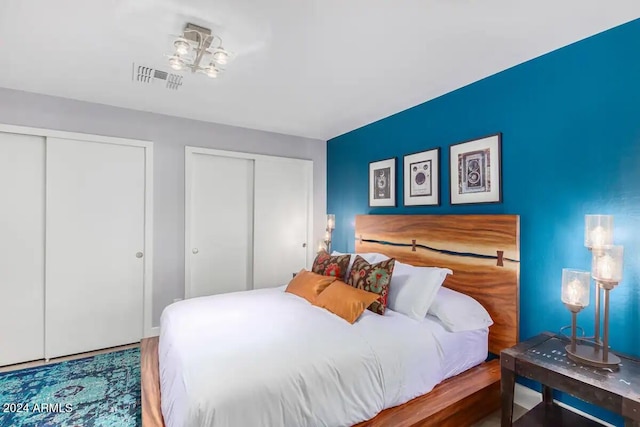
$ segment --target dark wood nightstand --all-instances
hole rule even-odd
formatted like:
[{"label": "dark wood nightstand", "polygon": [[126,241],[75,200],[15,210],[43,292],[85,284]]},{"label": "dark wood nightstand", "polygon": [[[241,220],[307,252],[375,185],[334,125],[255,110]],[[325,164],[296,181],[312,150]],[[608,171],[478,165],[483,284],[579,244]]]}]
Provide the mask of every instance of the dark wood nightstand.
[{"label": "dark wood nightstand", "polygon": [[[567,358],[565,350],[568,340],[550,333],[544,333],[501,352],[501,375],[502,427],[515,426],[596,426],[600,425],[563,408],[553,403],[552,391],[556,389],[588,402],[622,415],[625,420],[625,427],[640,427],[640,359],[620,355],[622,362],[619,371],[596,368],[576,363]],[[543,384],[543,401],[512,424],[514,388],[516,375],[525,377]]]}]

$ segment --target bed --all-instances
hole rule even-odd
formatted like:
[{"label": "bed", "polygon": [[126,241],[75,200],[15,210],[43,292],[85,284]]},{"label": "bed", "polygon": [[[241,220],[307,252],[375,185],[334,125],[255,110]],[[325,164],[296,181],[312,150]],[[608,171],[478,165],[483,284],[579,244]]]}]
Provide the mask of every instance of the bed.
[{"label": "bed", "polygon": [[[475,409],[474,417],[498,406],[496,363],[484,362],[488,350],[494,353],[517,342],[517,298],[519,269],[518,216],[372,216],[371,214],[356,217],[356,252],[377,252],[414,265],[434,265],[451,268],[454,272],[444,285],[474,297],[487,308],[495,323],[489,330],[448,333],[436,319],[428,316],[420,323],[390,310],[383,317],[367,311],[353,326],[302,299],[283,292],[283,288],[261,290],[186,300],[164,310],[158,352],[162,415],[167,426],[460,425],[460,410]],[[155,399],[145,390],[145,347],[143,346],[143,424],[150,425],[147,419],[158,418],[156,401],[154,417],[148,401]],[[447,396],[445,386],[451,391],[462,386],[468,392]]]}]

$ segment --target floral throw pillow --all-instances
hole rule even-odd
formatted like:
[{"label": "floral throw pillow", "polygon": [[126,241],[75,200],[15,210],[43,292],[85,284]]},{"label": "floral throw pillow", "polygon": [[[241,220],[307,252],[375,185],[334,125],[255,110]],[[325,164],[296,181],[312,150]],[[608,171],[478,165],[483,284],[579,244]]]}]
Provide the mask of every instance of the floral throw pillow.
[{"label": "floral throw pillow", "polygon": [[312,272],[321,275],[334,277],[338,280],[345,281],[345,274],[349,265],[350,260],[350,256],[349,254],[337,256],[331,256],[325,250],[319,253],[314,261],[312,268]]},{"label": "floral throw pillow", "polygon": [[351,286],[370,292],[378,294],[379,298],[370,305],[368,309],[378,314],[383,315],[386,310],[389,287],[395,264],[395,259],[390,259],[374,264],[370,264],[360,256],[356,256],[356,258],[350,272],[347,283]]}]

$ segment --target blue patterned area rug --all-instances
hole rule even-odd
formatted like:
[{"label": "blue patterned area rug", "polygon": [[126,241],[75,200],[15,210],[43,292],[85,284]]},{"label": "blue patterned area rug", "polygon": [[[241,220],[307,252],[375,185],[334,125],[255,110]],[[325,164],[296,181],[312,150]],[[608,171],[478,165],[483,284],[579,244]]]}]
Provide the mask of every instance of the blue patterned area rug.
[{"label": "blue patterned area rug", "polygon": [[135,427],[141,425],[140,351],[136,348],[80,359],[0,374],[0,427]]}]

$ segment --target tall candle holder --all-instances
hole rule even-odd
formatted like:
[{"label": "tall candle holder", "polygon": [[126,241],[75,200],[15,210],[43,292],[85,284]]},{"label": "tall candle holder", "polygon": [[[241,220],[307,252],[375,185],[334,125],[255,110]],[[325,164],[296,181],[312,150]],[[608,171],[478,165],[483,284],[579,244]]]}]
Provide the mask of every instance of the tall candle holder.
[{"label": "tall candle holder", "polygon": [[[569,283],[565,284],[565,275],[563,269],[563,301],[572,313],[572,338],[571,345],[567,347],[567,356],[574,361],[598,367],[617,369],[621,359],[609,351],[609,293],[622,280],[623,262],[623,247],[613,245],[613,217],[608,215],[585,215],[585,246],[592,252],[592,262],[591,275],[595,283],[595,324],[593,341],[588,338],[576,338],[576,321],[577,313],[589,303],[584,305],[567,303],[575,293],[571,294]],[[572,289],[578,289],[583,293],[578,294],[584,297],[584,272],[580,272],[580,287],[575,283]],[[602,340],[600,339],[601,327],[601,306],[603,302],[604,308],[604,314]],[[577,344],[578,340],[591,343],[593,345]],[[601,304],[601,291],[604,291],[604,299]],[[565,287],[567,294],[565,298]]]},{"label": "tall candle holder", "polygon": [[326,247],[326,251],[331,254],[332,239],[332,235],[333,231],[335,228],[335,214],[327,214],[327,221],[325,234],[324,238],[324,242]]},{"label": "tall candle holder", "polygon": [[597,362],[607,366],[620,364],[620,359],[614,354],[609,352],[609,294],[611,290],[615,288],[622,279],[623,265],[623,247],[610,245],[600,248],[592,253],[592,276],[596,284],[597,293],[599,294],[601,289],[604,291],[604,319],[603,324],[604,328],[602,346],[602,356]]},{"label": "tall candle holder", "polygon": [[576,336],[577,326],[577,313],[589,305],[590,289],[590,273],[586,271],[575,270],[571,269],[562,269],[562,290],[561,297],[562,301],[572,313],[571,338],[571,343],[565,350],[570,354],[577,353],[577,340]]},{"label": "tall candle holder", "polygon": [[[585,215],[585,222],[584,245],[587,249],[593,253],[598,253],[602,247],[613,244],[613,216],[609,215]],[[596,283],[595,290],[595,309],[594,344],[598,348],[603,344],[600,340],[600,319],[601,321],[600,303],[601,291]]]}]

